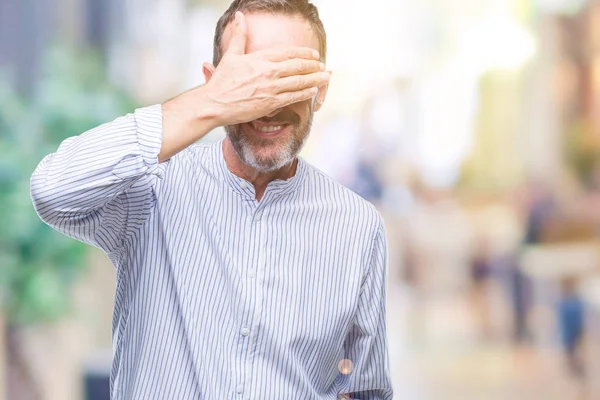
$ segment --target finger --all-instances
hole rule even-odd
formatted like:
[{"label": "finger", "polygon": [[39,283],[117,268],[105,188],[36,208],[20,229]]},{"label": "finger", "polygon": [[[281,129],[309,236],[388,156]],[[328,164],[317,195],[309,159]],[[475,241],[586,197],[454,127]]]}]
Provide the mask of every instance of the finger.
[{"label": "finger", "polygon": [[327,83],[330,77],[330,74],[326,72],[320,72],[304,75],[299,75],[291,76],[279,79],[274,82],[277,93],[292,92],[303,90],[313,87],[317,87]]},{"label": "finger", "polygon": [[266,59],[270,61],[277,62],[284,61],[290,59],[299,58],[309,60],[320,60],[320,56],[318,51],[314,49],[305,47],[297,47],[291,46],[289,47],[278,47],[261,50],[261,52]]},{"label": "finger", "polygon": [[276,71],[275,75],[277,78],[281,78],[294,75],[302,75],[319,72],[325,70],[325,65],[319,61],[313,60],[308,60],[297,58],[294,59],[286,60],[275,64]]},{"label": "finger", "polygon": [[243,54],[245,53],[247,38],[247,26],[245,18],[243,13],[239,11],[235,13],[235,18],[234,22],[232,36],[226,53],[239,54]]},{"label": "finger", "polygon": [[317,87],[312,87],[301,90],[292,92],[287,92],[276,95],[276,99],[278,104],[278,108],[282,108],[292,104],[311,99],[312,98],[317,95],[318,91]]}]

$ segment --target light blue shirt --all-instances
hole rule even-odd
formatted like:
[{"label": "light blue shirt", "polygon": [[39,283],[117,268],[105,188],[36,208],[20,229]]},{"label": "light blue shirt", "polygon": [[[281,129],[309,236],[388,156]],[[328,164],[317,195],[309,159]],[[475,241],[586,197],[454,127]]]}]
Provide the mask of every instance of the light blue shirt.
[{"label": "light blue shirt", "polygon": [[291,179],[271,181],[260,203],[256,201],[253,185],[229,172],[223,156],[222,142],[192,145],[168,161],[158,164],[162,135],[161,105],[143,108],[63,142],[55,153],[44,158],[31,177],[31,196],[39,216],[58,231],[104,250],[118,271],[113,326],[114,360],[111,373],[111,398],[120,400],[255,399],[391,399],[386,327],[387,249],[382,219],[373,206],[299,158],[296,174]]}]

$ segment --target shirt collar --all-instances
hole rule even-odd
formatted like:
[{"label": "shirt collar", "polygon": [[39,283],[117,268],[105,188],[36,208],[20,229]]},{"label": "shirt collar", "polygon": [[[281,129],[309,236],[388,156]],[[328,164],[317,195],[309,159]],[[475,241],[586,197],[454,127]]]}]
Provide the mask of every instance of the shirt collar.
[{"label": "shirt collar", "polygon": [[[213,154],[215,160],[218,165],[218,169],[224,182],[243,197],[248,199],[255,200],[256,196],[254,187],[252,183],[234,174],[229,170],[225,161],[223,150],[223,144],[224,138],[215,143]],[[280,196],[296,190],[304,179],[307,171],[306,162],[304,159],[298,156],[297,158],[298,162],[295,175],[288,179],[277,179],[269,183],[265,192],[263,199],[268,196],[275,195]]]}]

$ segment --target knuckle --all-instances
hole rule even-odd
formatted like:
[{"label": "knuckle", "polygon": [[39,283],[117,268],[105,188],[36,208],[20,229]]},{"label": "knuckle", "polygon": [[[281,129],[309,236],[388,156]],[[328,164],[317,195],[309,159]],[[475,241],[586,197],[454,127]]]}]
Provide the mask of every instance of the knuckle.
[{"label": "knuckle", "polygon": [[268,78],[278,78],[280,74],[280,72],[279,70],[274,63],[271,63],[265,70],[265,77]]},{"label": "knuckle", "polygon": [[275,85],[271,82],[265,82],[261,87],[261,92],[266,93],[271,93],[274,91],[275,87],[274,87]]},{"label": "knuckle", "polygon": [[272,77],[274,73],[274,70],[271,68],[262,68],[259,72],[259,77],[262,78],[267,79]]},{"label": "knuckle", "polygon": [[272,93],[277,93],[281,91],[281,88],[279,84],[275,82],[271,82],[268,86],[267,84],[267,90]]},{"label": "knuckle", "polygon": [[269,72],[269,76],[273,78],[279,78],[281,75],[281,69],[278,64],[273,62],[269,62],[269,69],[268,67]]}]

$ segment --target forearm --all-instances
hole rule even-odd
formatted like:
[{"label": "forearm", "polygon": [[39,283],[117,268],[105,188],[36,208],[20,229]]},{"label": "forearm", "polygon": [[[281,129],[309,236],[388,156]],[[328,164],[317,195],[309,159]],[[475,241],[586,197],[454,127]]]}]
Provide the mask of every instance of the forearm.
[{"label": "forearm", "polygon": [[163,124],[162,146],[158,158],[160,163],[169,159],[179,152],[196,142],[212,130],[220,125],[217,119],[218,113],[204,92],[205,87],[198,87],[162,104]]}]

